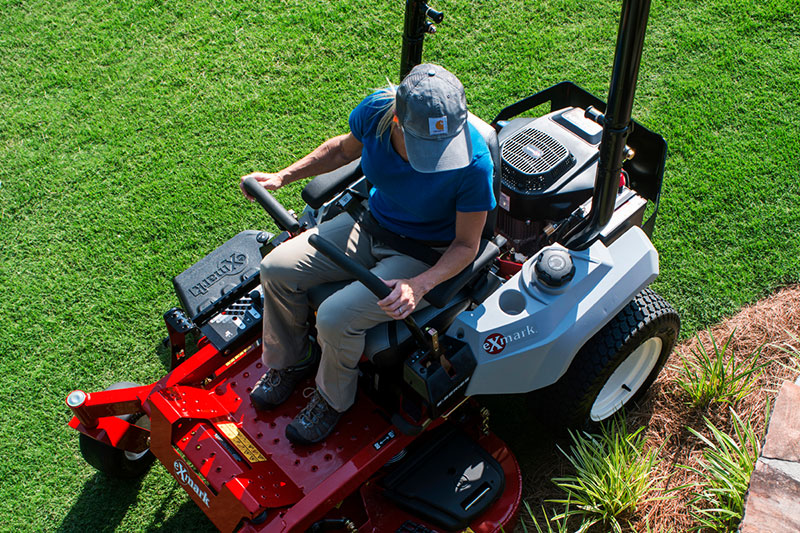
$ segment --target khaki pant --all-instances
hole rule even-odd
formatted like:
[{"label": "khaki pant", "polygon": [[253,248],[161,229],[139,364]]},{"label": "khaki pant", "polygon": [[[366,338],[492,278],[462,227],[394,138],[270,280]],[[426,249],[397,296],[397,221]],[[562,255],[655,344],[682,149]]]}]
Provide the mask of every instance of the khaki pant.
[{"label": "khaki pant", "polygon": [[[308,353],[308,323],[309,305],[306,293],[309,288],[327,282],[346,280],[353,278],[308,243],[308,237],[315,232],[333,243],[353,259],[384,280],[410,278],[430,268],[425,263],[400,253],[377,241],[359,227],[348,214],[342,214],[282,244],[266,256],[261,263],[261,280],[264,290],[263,363],[272,369],[284,369],[296,363]],[[326,401],[339,412],[345,411],[353,404],[357,388],[358,364],[364,349],[365,331],[377,324],[391,319],[377,304],[378,298],[362,284],[354,281],[326,299],[318,309],[316,319],[318,341],[322,350],[321,362],[316,378],[316,383]],[[421,301],[419,309],[426,304]]]}]

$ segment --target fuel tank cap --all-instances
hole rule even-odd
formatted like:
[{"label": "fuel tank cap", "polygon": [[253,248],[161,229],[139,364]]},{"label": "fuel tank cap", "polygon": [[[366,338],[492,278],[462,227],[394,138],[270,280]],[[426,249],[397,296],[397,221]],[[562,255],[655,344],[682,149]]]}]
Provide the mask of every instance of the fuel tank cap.
[{"label": "fuel tank cap", "polygon": [[576,268],[568,251],[556,249],[548,249],[542,252],[535,264],[535,270],[538,280],[547,286],[555,288],[563,286],[571,280],[574,276]]}]

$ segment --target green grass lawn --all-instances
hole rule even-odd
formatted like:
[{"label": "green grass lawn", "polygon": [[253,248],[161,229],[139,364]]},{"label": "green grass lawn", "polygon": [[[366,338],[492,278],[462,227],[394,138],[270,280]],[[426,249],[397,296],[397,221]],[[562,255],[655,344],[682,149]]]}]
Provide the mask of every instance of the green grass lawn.
[{"label": "green grass lawn", "polygon": [[[150,383],[164,374],[167,356],[158,346],[165,333],[161,313],[177,303],[170,279],[240,230],[273,226],[260,209],[242,199],[237,177],[254,170],[278,170],[331,136],[346,131],[348,113],[368,91],[398,77],[404,2],[221,0],[213,2],[0,0],[0,384],[0,530],[61,531],[202,530],[212,527],[164,469],[157,466],[138,483],[119,486],[82,462],[63,398],[73,389],[97,390],[122,379]],[[654,287],[682,312],[685,336],[800,276],[800,22],[796,2],[743,0],[684,2],[661,0],[653,4],[634,111],[634,118],[666,137],[670,150],[654,242],[661,255],[661,274]],[[564,0],[488,2],[438,1],[433,5],[447,14],[438,34],[427,41],[424,59],[445,65],[464,81],[472,111],[488,121],[504,106],[564,79],[573,81],[606,99],[620,4],[616,1],[572,2]],[[285,204],[300,211],[299,183],[279,194]]]}]

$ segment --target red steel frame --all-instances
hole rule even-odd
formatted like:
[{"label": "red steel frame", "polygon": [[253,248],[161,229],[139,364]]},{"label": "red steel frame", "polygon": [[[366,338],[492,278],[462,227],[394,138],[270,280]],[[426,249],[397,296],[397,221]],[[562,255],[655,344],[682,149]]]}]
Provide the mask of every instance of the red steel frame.
[{"label": "red steel frame", "polygon": [[[263,372],[258,341],[254,339],[251,345],[234,356],[221,353],[208,343],[159,381],[150,385],[85,394],[84,401],[67,403],[75,414],[69,425],[84,434],[120,449],[139,453],[148,447],[221,531],[273,532],[304,531],[320,519],[348,517],[358,524],[358,532],[396,531],[407,519],[436,531],[436,527],[395,507],[384,498],[375,482],[382,475],[381,468],[418,437],[401,433],[389,420],[388,414],[364,394],[360,394],[354,406],[345,414],[333,434],[321,444],[295,448],[284,436],[286,426],[305,403],[301,386],[285,404],[267,413],[256,412],[247,398],[252,386]],[[515,458],[500,439],[490,433],[479,436],[478,442],[500,462],[506,477],[506,488],[499,499],[469,526],[476,533],[489,533],[511,528],[516,519],[521,495],[521,474]],[[150,418],[150,432],[115,416],[144,411]],[[442,418],[428,421],[424,429],[432,429],[444,423]],[[354,501],[360,509],[346,516]]]}]

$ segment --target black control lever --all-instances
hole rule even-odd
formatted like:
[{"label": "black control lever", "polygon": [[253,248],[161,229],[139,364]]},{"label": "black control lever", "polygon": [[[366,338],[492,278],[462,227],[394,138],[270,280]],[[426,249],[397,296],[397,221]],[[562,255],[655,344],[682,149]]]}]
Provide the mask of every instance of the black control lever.
[{"label": "black control lever", "polygon": [[298,232],[301,227],[298,221],[252,176],[244,180],[244,188],[251,196],[255,198],[258,202],[267,212],[281,229],[293,234]]},{"label": "black control lever", "polygon": [[[362,283],[380,299],[387,297],[391,292],[390,288],[379,278],[362,265],[357,263],[348,257],[329,241],[316,234],[309,236],[308,240],[311,245],[330,259],[338,266],[349,273],[356,279]],[[426,350],[432,349],[430,343],[412,317],[408,315],[403,321],[420,347]]]}]

